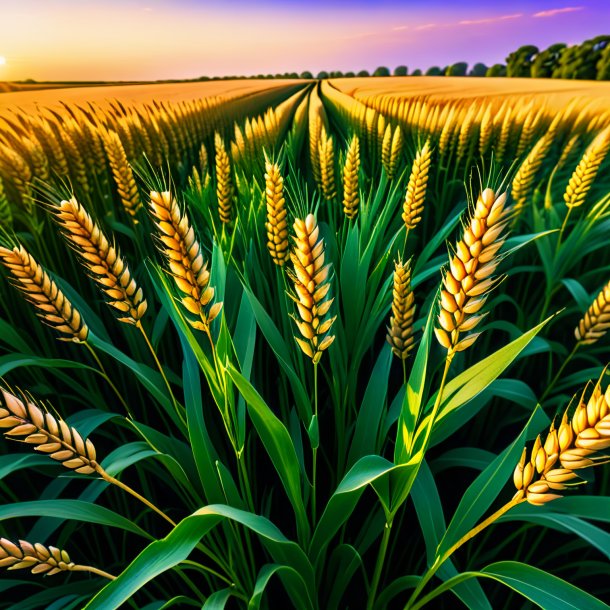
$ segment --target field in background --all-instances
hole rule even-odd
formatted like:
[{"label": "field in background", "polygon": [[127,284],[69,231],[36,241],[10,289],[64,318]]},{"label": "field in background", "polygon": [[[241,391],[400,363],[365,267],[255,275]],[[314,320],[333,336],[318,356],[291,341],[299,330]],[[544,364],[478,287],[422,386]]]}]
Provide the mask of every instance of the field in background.
[{"label": "field in background", "polygon": [[434,103],[448,100],[473,100],[479,98],[522,98],[543,97],[551,108],[560,109],[575,97],[592,101],[606,107],[610,106],[610,82],[560,80],[559,79],[434,77],[396,77],[386,78],[380,77],[336,79],[330,81],[336,88],[358,99],[370,95],[386,95],[398,98],[412,98],[422,96]]},{"label": "field in background", "polygon": [[553,81],[392,77],[314,81],[238,81],[68,89],[0,94],[0,425],[7,438],[0,445],[0,564],[0,609],[96,610],[186,608],[258,610],[432,610],[477,609],[610,610],[610,467],[610,393],[606,379],[610,317],[610,139],[609,84]]},{"label": "field in background", "polygon": [[113,100],[117,100],[128,105],[141,105],[155,100],[176,102],[187,101],[216,96],[230,96],[241,95],[256,91],[279,88],[302,81],[279,80],[262,80],[213,81],[192,83],[137,84],[129,85],[76,86],[67,88],[49,88],[37,89],[37,85],[32,85],[33,90],[11,92],[0,95],[0,114],[19,109],[27,112],[39,107],[59,108],[62,103],[79,104],[90,102],[103,105]]}]

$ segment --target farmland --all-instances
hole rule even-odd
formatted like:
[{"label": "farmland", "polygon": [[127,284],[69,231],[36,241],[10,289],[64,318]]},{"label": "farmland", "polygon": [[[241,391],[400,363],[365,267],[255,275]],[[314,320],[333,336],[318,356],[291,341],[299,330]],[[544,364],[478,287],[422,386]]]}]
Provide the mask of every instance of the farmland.
[{"label": "farmland", "polygon": [[610,481],[610,393],[606,372],[610,321],[610,136],[610,83],[469,78],[393,77],[312,81],[225,81],[13,92],[0,94],[0,425],[6,438],[0,445],[2,608],[295,608],[299,610],[459,608],[608,608]]}]

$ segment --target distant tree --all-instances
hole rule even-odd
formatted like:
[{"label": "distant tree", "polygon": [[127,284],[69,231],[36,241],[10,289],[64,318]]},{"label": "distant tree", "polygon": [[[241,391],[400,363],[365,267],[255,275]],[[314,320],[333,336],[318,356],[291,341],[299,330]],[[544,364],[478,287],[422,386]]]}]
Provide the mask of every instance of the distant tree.
[{"label": "distant tree", "polygon": [[357,73],[358,78],[359,77],[369,77],[370,75],[368,71],[366,70],[362,70]]},{"label": "distant tree", "polygon": [[554,71],[553,76],[557,78],[574,79],[595,79],[597,76],[597,65],[603,53],[610,42],[610,36],[600,36],[585,41],[580,45],[575,45],[567,48],[562,53],[556,70]]},{"label": "distant tree", "polygon": [[508,55],[507,60],[507,77],[530,77],[533,58],[538,54],[539,50],[535,45],[525,45]]},{"label": "distant tree", "polygon": [[300,74],[300,78],[303,79],[313,79],[313,76],[311,72],[309,71],[304,71]]},{"label": "distant tree", "polygon": [[478,62],[480,63],[475,63],[470,72],[469,71],[469,76],[479,77],[483,77],[486,76],[486,75],[488,68],[485,64]]},{"label": "distant tree", "polygon": [[465,62],[457,62],[449,67],[445,73],[448,76],[465,76],[467,72],[468,64]]},{"label": "distant tree", "polygon": [[566,47],[566,45],[562,43],[558,43],[550,46],[545,50],[541,52],[535,57],[531,67],[531,76],[534,78],[551,78],[559,63],[561,55]]},{"label": "distant tree", "polygon": [[506,76],[506,67],[504,64],[496,63],[488,69],[486,73],[486,77],[502,77]]},{"label": "distant tree", "polygon": [[394,69],[393,74],[395,76],[405,76],[408,74],[408,70],[407,66],[401,65],[402,66],[398,66]]},{"label": "distant tree", "polygon": [[374,71],[373,76],[379,77],[384,76],[390,76],[390,72],[388,68],[386,67],[380,66]]},{"label": "distant tree", "polygon": [[597,80],[610,80],[610,44],[603,51],[597,64]]},{"label": "distant tree", "polygon": [[343,77],[343,73],[340,71],[333,71],[331,72],[330,73],[330,78],[341,78]]},{"label": "distant tree", "polygon": [[422,76],[422,70],[420,69],[415,69],[411,74],[411,76]]},{"label": "distant tree", "polygon": [[427,76],[441,76],[445,73],[444,72],[440,67],[436,66],[429,67],[425,74]]},{"label": "distant tree", "polygon": [[328,72],[324,71],[320,71],[317,75],[316,78],[319,79],[328,79],[329,77],[329,76]]},{"label": "distant tree", "polygon": [[355,77],[355,73],[352,71],[347,71],[344,76],[347,78],[351,78]]}]

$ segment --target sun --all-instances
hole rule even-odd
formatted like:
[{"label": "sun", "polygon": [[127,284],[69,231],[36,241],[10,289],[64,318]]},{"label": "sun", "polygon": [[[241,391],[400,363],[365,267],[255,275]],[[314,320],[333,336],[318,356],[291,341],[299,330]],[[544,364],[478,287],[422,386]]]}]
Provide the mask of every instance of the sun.
[{"label": "sun", "polygon": [[4,56],[0,56],[0,65],[5,65],[6,63],[6,58]]}]

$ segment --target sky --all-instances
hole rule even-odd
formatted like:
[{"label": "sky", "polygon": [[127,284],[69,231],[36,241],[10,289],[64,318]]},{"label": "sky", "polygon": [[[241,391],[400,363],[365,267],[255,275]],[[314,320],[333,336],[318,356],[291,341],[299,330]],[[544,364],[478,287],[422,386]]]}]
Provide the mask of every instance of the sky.
[{"label": "sky", "polygon": [[610,0],[547,0],[543,1],[499,0],[492,2],[477,0],[372,0],[263,0],[255,2],[227,0],[0,0],[0,57],[6,60],[0,67],[0,80],[150,80],[209,76],[332,70],[373,70],[378,66],[408,65],[409,70],[464,61],[491,64],[504,61],[507,54],[523,44],[536,44],[540,49],[556,42],[575,44],[593,36],[610,33]]}]

